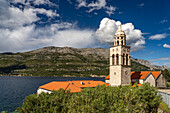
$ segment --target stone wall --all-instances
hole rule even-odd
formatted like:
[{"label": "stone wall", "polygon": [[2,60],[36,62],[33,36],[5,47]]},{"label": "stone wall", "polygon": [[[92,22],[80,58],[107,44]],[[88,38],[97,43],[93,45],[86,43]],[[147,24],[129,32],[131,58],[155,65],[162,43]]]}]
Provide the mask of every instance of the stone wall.
[{"label": "stone wall", "polygon": [[163,75],[162,73],[161,76],[160,74],[156,80],[156,87],[167,87],[167,83],[166,79]]}]

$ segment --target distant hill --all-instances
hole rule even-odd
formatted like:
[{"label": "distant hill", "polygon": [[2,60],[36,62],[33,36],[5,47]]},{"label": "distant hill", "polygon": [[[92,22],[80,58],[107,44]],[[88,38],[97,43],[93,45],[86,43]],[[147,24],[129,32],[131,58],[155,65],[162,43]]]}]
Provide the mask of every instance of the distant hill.
[{"label": "distant hill", "polygon": [[[35,76],[83,76],[100,75],[105,76],[109,74],[109,51],[108,49],[98,48],[91,48],[79,49],[68,47],[46,47],[40,49],[23,53],[1,53],[0,56],[0,74],[3,75],[14,75]],[[159,70],[164,69],[161,67],[155,68],[151,65],[147,65],[136,59],[132,59],[131,61],[132,67],[132,71],[149,70]]]}]

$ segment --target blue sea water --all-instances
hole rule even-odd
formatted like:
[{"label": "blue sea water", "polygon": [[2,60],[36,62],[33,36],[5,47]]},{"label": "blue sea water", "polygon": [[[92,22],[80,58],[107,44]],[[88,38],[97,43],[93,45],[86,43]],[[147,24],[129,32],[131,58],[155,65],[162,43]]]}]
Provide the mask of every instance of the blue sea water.
[{"label": "blue sea water", "polygon": [[48,83],[52,81],[63,81],[80,80],[91,80],[100,81],[104,81],[104,77],[26,77],[8,76],[0,76],[0,112],[2,111],[6,111],[10,112],[15,111],[17,107],[21,106],[24,101],[25,97],[30,95],[31,94],[36,93],[36,91],[40,85],[42,85]]}]

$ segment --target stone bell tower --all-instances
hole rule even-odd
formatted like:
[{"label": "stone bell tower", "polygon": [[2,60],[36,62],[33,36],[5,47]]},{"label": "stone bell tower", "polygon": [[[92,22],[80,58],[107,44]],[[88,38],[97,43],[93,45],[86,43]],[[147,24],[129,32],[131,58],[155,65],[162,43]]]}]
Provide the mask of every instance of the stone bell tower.
[{"label": "stone bell tower", "polygon": [[111,86],[128,85],[131,83],[131,71],[130,54],[130,46],[127,46],[126,43],[126,36],[124,32],[121,27],[121,25],[119,25],[118,29],[115,34],[114,39],[114,46],[112,47],[110,47],[110,84]]}]

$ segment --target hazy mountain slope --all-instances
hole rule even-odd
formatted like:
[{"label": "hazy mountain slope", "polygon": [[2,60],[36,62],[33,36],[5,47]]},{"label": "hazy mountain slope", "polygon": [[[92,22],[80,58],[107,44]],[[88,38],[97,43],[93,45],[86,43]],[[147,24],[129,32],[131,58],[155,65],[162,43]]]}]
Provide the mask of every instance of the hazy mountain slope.
[{"label": "hazy mountain slope", "polygon": [[[0,56],[0,74],[3,75],[18,75],[20,74],[26,76],[65,76],[69,75],[74,76],[80,76],[101,75],[108,75],[109,73],[109,51],[108,49],[98,48],[93,48],[79,49],[68,47],[46,47],[40,49],[28,52],[22,53],[1,53]],[[147,70],[151,69],[150,68],[139,63],[135,60],[133,58],[132,63],[132,71]]]}]

